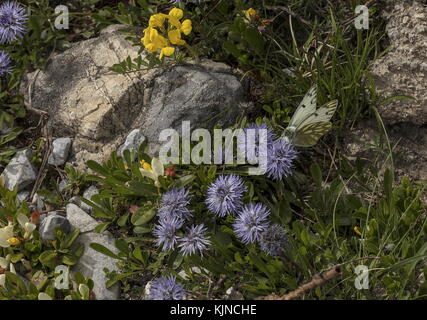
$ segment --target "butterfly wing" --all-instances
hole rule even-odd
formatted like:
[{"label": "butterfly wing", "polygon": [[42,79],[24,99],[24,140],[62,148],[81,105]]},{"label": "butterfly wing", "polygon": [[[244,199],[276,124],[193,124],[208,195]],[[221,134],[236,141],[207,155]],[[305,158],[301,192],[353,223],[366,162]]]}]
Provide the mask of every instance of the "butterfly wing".
[{"label": "butterfly wing", "polygon": [[317,108],[317,86],[313,86],[307,93],[298,107],[288,126],[281,137],[287,141],[292,141],[296,146],[305,147],[311,147],[315,145],[321,137],[331,129],[332,125],[330,121],[337,109],[338,101],[336,100],[331,101],[321,107]]},{"label": "butterfly wing", "polygon": [[318,108],[316,108],[314,112],[310,114],[301,122],[300,127],[302,127],[306,125],[311,123],[322,122],[329,122],[333,116],[337,108],[338,102],[338,100],[334,100],[329,102],[323,106]]},{"label": "butterfly wing", "polygon": [[325,134],[331,129],[332,125],[330,122],[316,122],[310,123],[304,125],[296,131],[293,141],[294,145],[301,147],[311,147],[315,145],[321,137]]},{"label": "butterfly wing", "polygon": [[313,85],[304,97],[294,114],[288,126],[292,128],[297,128],[305,121],[307,117],[316,112],[316,108],[317,98],[317,85]]}]

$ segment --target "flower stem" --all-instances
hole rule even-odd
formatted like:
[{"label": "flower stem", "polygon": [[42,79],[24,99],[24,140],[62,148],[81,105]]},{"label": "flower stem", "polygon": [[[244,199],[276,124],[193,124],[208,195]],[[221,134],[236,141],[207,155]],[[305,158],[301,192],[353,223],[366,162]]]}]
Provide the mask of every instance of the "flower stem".
[{"label": "flower stem", "polygon": [[200,59],[198,54],[196,50],[191,46],[186,43],[185,42],[185,47],[189,50],[193,57],[194,57],[196,64],[200,63]]}]

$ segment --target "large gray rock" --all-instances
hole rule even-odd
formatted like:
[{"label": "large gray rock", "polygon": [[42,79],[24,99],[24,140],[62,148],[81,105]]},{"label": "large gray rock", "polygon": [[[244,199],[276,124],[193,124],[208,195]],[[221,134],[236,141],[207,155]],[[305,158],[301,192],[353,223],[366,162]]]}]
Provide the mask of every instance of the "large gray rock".
[{"label": "large gray rock", "polygon": [[[387,21],[386,30],[391,46],[390,50],[382,57],[373,63],[371,70],[379,95],[384,98],[399,95],[413,96],[414,100],[405,99],[393,100],[386,104],[379,106],[380,115],[387,129],[391,144],[396,145],[394,160],[399,175],[407,175],[416,180],[427,181],[427,50],[427,6],[419,1],[395,0],[386,2],[383,13],[384,17]],[[358,124],[346,137],[346,152],[353,157],[362,157],[369,161],[376,158],[372,154],[371,146],[376,145],[382,130],[374,121],[365,121]]]},{"label": "large gray rock", "polygon": [[81,233],[86,232],[93,231],[98,224],[99,224],[94,218],[89,215],[79,207],[76,205],[71,203],[66,206],[66,215],[73,229],[79,229]]},{"label": "large gray rock", "polygon": [[72,141],[70,138],[58,138],[53,141],[52,146],[53,148],[51,153],[48,159],[48,164],[56,166],[60,166],[64,164],[66,161],[68,156]]},{"label": "large gray rock", "polygon": [[383,119],[389,124],[401,123],[405,122],[421,126],[427,123],[427,50],[427,6],[419,1],[407,0],[394,0],[387,3],[383,14],[387,22],[386,29],[387,35],[391,43],[391,47],[387,54],[375,61],[372,67],[372,72],[378,92],[382,97],[389,97],[395,95],[405,95],[412,96],[416,100],[394,100],[387,104],[379,106],[379,110]]},{"label": "large gray rock", "polygon": [[102,161],[125,142],[126,137],[133,129],[140,129],[140,133],[151,145],[158,145],[158,135],[161,130],[167,128],[179,128],[183,120],[190,120],[193,127],[209,127],[216,123],[226,126],[235,122],[236,118],[249,110],[252,105],[246,102],[245,87],[241,82],[242,75],[224,64],[205,61],[198,65],[188,64],[126,74],[119,74],[108,69],[113,65],[122,61],[128,57],[137,58],[139,49],[119,31],[124,26],[110,26],[103,30],[99,37],[77,43],[68,50],[53,57],[45,70],[28,74],[22,82],[21,91],[28,101],[28,85],[34,80],[32,96],[32,107],[50,112],[49,123],[55,136],[68,136],[73,138],[70,161],[81,165],[89,159]]},{"label": "large gray rock", "polygon": [[22,151],[18,151],[6,167],[1,175],[4,182],[4,187],[11,190],[18,184],[18,190],[21,190],[35,181],[37,176],[37,172],[30,161],[30,158],[32,153],[30,149],[27,149]]},{"label": "large gray rock", "polygon": [[98,243],[103,245],[116,254],[117,250],[114,245],[114,238],[110,233],[106,232],[103,234],[93,232],[89,232],[80,235],[76,241],[85,245],[85,252],[77,264],[73,267],[73,271],[82,273],[86,277],[91,278],[94,282],[94,290],[96,300],[118,300],[120,296],[120,287],[118,283],[108,289],[105,286],[107,279],[104,269],[108,269],[110,271],[119,271],[116,265],[117,260],[104,255],[94,250],[90,246],[91,243]]}]

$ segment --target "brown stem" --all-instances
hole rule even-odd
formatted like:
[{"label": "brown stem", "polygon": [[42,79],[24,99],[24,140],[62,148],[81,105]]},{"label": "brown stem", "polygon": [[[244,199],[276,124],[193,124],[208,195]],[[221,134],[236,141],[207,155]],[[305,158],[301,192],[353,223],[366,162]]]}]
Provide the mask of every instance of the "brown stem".
[{"label": "brown stem", "polygon": [[297,298],[301,296],[307,292],[317,287],[322,285],[328,281],[337,277],[341,274],[341,270],[340,266],[335,266],[325,271],[314,275],[311,281],[307,283],[302,285],[297,289],[285,295],[281,296],[274,295],[274,294],[260,298],[258,300],[291,300]]}]

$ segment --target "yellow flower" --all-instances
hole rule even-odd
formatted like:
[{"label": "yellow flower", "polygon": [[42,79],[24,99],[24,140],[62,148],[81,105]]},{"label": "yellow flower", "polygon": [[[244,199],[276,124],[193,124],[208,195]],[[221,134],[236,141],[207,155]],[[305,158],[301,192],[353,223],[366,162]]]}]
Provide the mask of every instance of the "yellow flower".
[{"label": "yellow flower", "polygon": [[143,160],[141,160],[140,162],[141,168],[142,166],[145,170],[149,171],[152,171],[152,168],[150,164]]},{"label": "yellow flower", "polygon": [[146,49],[151,52],[154,52],[167,46],[168,43],[166,38],[165,38],[161,35],[159,33],[156,29],[152,27],[149,27],[144,30],[144,36],[142,40]]},{"label": "yellow flower", "polygon": [[151,37],[151,31],[153,28],[151,27],[149,27],[144,30],[144,37],[141,39],[145,47],[148,51],[153,52],[157,51],[157,49],[154,43],[152,42]]},{"label": "yellow flower", "polygon": [[[182,24],[180,21],[184,15],[184,11],[178,8],[174,8],[167,14],[155,14],[150,17],[149,21],[149,25],[144,31],[144,35],[141,39],[141,41],[144,45],[145,49],[151,52],[156,52],[160,50],[160,60],[165,56],[172,56],[175,52],[175,48],[171,45],[185,45],[186,41],[181,38],[182,34],[187,35],[192,32],[192,21],[189,19],[184,20]],[[168,28],[164,25],[166,18],[168,21]]]},{"label": "yellow flower", "polygon": [[166,46],[167,46],[167,40],[161,35],[160,35],[156,29],[152,28],[150,31],[150,41],[154,44],[157,49],[160,49]]},{"label": "yellow flower", "polygon": [[249,20],[257,14],[256,10],[252,9],[254,8],[249,8],[251,9],[248,9],[245,13],[246,18]]},{"label": "yellow flower", "polygon": [[164,21],[165,21],[165,17],[166,15],[159,13],[161,14],[155,14],[150,17],[149,22],[149,26],[152,27],[163,27]]},{"label": "yellow flower", "polygon": [[10,245],[15,246],[15,245],[19,245],[21,242],[18,238],[14,237],[10,237],[12,238],[7,239],[7,241]]},{"label": "yellow flower", "polygon": [[186,43],[185,41],[181,39],[181,33],[179,30],[175,29],[170,31],[169,30],[168,35],[169,40],[172,44],[179,45],[183,45]]},{"label": "yellow flower", "polygon": [[178,8],[173,8],[169,13],[169,18],[172,17],[173,17],[179,20],[182,19],[182,18],[184,14],[183,10],[182,10]]},{"label": "yellow flower", "polygon": [[362,236],[362,233],[359,227],[357,226],[356,225],[353,229],[354,232],[360,236]]},{"label": "yellow flower", "polygon": [[160,59],[164,58],[162,57],[165,56],[170,56],[174,54],[175,50],[175,48],[173,47],[166,47],[162,49],[160,55]]},{"label": "yellow flower", "polygon": [[181,29],[182,25],[180,21],[176,18],[171,16],[172,17],[168,17],[169,19],[169,24],[174,27],[178,29]]},{"label": "yellow flower", "polygon": [[150,37],[150,32],[152,28],[150,27],[146,27],[148,28],[144,29],[144,36],[145,37],[141,38],[141,42],[142,41],[144,45],[145,46],[151,42]]},{"label": "yellow flower", "polygon": [[180,30],[186,35],[189,35],[191,33],[192,29],[192,21],[189,19],[187,19],[183,21],[182,26]]},{"label": "yellow flower", "polygon": [[[141,164],[143,168],[140,168],[140,173],[141,171],[142,176],[147,177],[153,180],[154,180],[156,186],[160,186],[158,179],[159,176],[163,176],[164,174],[164,166],[162,162],[161,162],[159,158],[153,158],[150,165],[144,161],[142,159]],[[147,164],[149,167],[149,171],[148,169],[147,171],[148,167],[144,167],[144,164]]]}]

